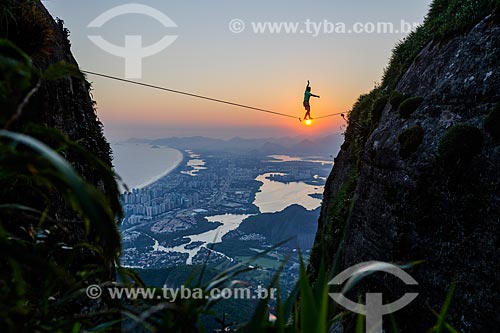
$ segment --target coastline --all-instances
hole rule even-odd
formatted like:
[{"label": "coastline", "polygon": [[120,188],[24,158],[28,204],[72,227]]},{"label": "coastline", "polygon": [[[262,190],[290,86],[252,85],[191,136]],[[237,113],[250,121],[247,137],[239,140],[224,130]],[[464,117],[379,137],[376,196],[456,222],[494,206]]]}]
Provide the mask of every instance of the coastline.
[{"label": "coastline", "polygon": [[[149,268],[165,264],[156,262],[157,257],[168,258],[169,262],[185,265],[196,263],[210,247],[209,244],[222,244],[224,236],[238,229],[247,217],[281,213],[289,207],[295,205],[301,207],[304,214],[313,214],[321,204],[320,197],[324,187],[299,181],[287,183],[272,180],[268,176],[279,174],[286,175],[284,171],[265,172],[272,169],[289,170],[284,167],[269,165],[255,169],[263,161],[258,157],[246,166],[249,171],[243,180],[228,179],[235,181],[235,188],[244,188],[242,200],[237,198],[238,205],[233,206],[231,200],[224,199],[208,200],[187,206],[175,202],[167,208],[158,207],[157,214],[148,219],[134,219],[123,224],[122,233],[127,240],[130,251],[125,257],[126,264],[135,265],[142,259]],[[211,174],[217,175],[222,185],[230,170],[226,167],[213,167],[210,163],[219,162],[218,156],[194,154],[191,150],[183,150],[183,162],[178,164],[175,169],[163,171],[164,178],[160,178],[144,189],[138,195],[146,194],[151,195],[148,202],[138,202],[137,197],[133,198],[130,208],[152,206],[152,208],[159,206],[160,202],[153,200],[173,191],[181,194],[188,193],[197,185],[181,185],[179,189],[177,183],[189,182],[188,173],[201,164],[185,162],[187,161],[204,161],[208,179]],[[140,241],[136,242],[137,232],[154,240],[153,255],[151,255],[151,244]],[[177,225],[182,226],[188,222],[192,227],[162,233],[160,229]],[[201,190],[206,199],[217,193],[217,187],[210,186]],[[311,169],[316,167],[307,162],[299,161]],[[234,163],[230,157],[224,157],[228,159],[223,165]],[[152,231],[151,227],[157,224],[159,232]],[[231,194],[232,187],[223,189]],[[217,258],[225,253],[218,251]],[[178,161],[171,158],[172,164]],[[170,180],[176,185],[172,188]],[[241,157],[235,155],[235,160]],[[229,247],[235,244],[230,242]]]},{"label": "coastline", "polygon": [[162,151],[158,150],[150,144],[131,144],[124,148],[124,144],[119,143],[117,144],[112,144],[114,158],[114,171],[121,177],[122,181],[120,184],[120,193],[126,192],[124,184],[127,186],[129,191],[136,189],[142,189],[151,185],[166,176],[180,167],[186,158],[184,151],[169,147],[160,147],[167,150]]}]

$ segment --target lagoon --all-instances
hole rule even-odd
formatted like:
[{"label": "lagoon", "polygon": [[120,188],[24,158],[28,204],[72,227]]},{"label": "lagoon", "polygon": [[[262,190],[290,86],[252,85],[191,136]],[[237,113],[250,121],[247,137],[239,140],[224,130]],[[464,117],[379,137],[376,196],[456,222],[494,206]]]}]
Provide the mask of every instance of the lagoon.
[{"label": "lagoon", "polygon": [[[268,176],[280,174],[278,173],[265,173],[257,177],[256,180],[262,182],[262,184],[253,203],[258,207],[261,213],[271,213],[278,212],[292,205],[296,204],[300,205],[309,210],[314,210],[320,206],[321,200],[310,196],[310,194],[322,194],[323,187],[309,185],[302,182],[292,182],[287,184],[275,181],[269,180]],[[161,251],[187,253],[189,256],[185,264],[192,264],[192,259],[202,247],[205,248],[210,244],[218,243],[222,241],[222,237],[231,231],[236,230],[243,221],[252,215],[246,214],[226,214],[204,217],[211,222],[218,222],[222,223],[219,227],[213,230],[197,235],[188,236],[190,242],[179,246],[167,248],[160,246],[156,240],[154,250]],[[203,244],[191,247],[190,244],[194,244],[197,242],[203,242]]]},{"label": "lagoon", "polygon": [[309,185],[303,182],[296,182],[284,183],[268,179],[269,176],[274,175],[285,175],[281,173],[266,173],[257,177],[256,180],[263,183],[257,193],[253,203],[258,207],[261,213],[273,213],[281,211],[290,206],[296,204],[300,205],[309,210],[313,210],[320,206],[321,200],[310,196],[310,194],[323,194],[323,187]]}]

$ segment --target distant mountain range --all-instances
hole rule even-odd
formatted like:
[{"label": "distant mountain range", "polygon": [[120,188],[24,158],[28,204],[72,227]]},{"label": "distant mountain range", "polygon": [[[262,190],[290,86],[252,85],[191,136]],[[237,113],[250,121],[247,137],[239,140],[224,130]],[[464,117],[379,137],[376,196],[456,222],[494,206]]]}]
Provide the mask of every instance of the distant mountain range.
[{"label": "distant mountain range", "polygon": [[234,153],[264,154],[268,155],[273,154],[295,154],[302,155],[307,154],[330,155],[335,156],[338,152],[343,141],[343,137],[339,132],[331,135],[323,137],[298,137],[266,138],[250,139],[237,137],[227,140],[199,136],[187,137],[174,137],[158,139],[145,139],[133,138],[126,141],[128,143],[147,143],[159,146],[166,146],[182,150],[193,150],[198,152],[223,151]]}]

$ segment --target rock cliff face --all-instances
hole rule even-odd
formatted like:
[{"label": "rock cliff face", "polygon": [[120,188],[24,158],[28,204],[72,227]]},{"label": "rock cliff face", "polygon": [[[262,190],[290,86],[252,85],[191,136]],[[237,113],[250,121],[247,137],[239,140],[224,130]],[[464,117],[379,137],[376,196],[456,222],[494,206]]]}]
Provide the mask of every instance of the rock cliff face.
[{"label": "rock cliff face", "polygon": [[[442,41],[429,43],[420,53],[398,82],[396,90],[408,96],[423,97],[407,112],[387,101],[379,121],[358,152],[352,134],[359,125],[351,120],[346,133],[346,141],[335,161],[335,165],[326,185],[321,215],[310,267],[313,275],[318,270],[321,255],[330,263],[336,260],[341,270],[358,263],[371,260],[394,262],[426,261],[409,271],[419,284],[419,296],[412,305],[397,313],[396,318],[402,332],[426,332],[436,321],[429,309],[440,310],[452,282],[456,280],[456,289],[448,321],[462,332],[496,332],[500,324],[500,315],[495,306],[500,298],[500,256],[498,250],[500,245],[500,147],[497,133],[485,124],[487,118],[498,126],[498,103],[500,99],[500,31],[498,15],[490,15],[465,34]],[[389,299],[397,299],[407,291],[404,286],[395,285],[387,289],[383,276],[377,276],[371,282],[373,289],[384,289]],[[464,151],[473,144],[475,153],[446,160],[448,150]],[[456,125],[468,125],[478,129],[473,136],[466,131],[453,135]],[[454,137],[452,145],[447,145],[443,136]],[[349,201],[347,205],[338,205],[341,200]],[[361,157],[357,161],[354,157],[357,153]],[[347,217],[344,221],[338,215]]]},{"label": "rock cliff face", "polygon": [[[0,37],[11,42],[30,58],[26,63],[28,86],[14,90],[14,94],[6,94],[7,88],[15,85],[15,79],[11,79],[8,64],[16,64],[4,46],[8,43],[2,40],[2,68],[8,68],[1,75],[1,101],[0,120],[11,119],[13,113],[21,115],[13,121],[6,122],[9,130],[30,135],[57,150],[89,184],[98,188],[105,195],[94,198],[109,205],[109,222],[112,226],[114,216],[118,217],[120,213],[117,188],[111,170],[111,149],[103,134],[102,123],[98,120],[90,93],[90,84],[80,76],[56,75],[49,80],[45,75],[52,64],[63,62],[75,72],[78,65],[70,51],[69,34],[60,21],[55,21],[40,1],[19,1],[9,0],[1,3]],[[84,219],[67,196],[66,182],[47,177],[42,181],[36,180],[36,175],[45,173],[45,169],[32,166],[32,179],[30,173],[8,177],[9,172],[2,169],[0,202],[23,205],[47,214],[47,220],[21,212],[12,214],[4,209],[0,217],[2,228],[7,230],[27,244],[19,256],[25,273],[13,277],[38,292],[7,294],[4,308],[9,308],[8,302],[16,302],[33,308],[47,301],[42,291],[50,294],[50,298],[60,297],[72,289],[88,284],[115,280],[114,257],[108,253],[119,250],[119,235],[113,228],[107,227],[109,237],[103,240],[95,226],[85,226]],[[108,300],[93,302],[83,296],[50,308],[50,315],[61,323],[76,313],[88,313],[107,310],[114,304]],[[4,320],[17,329],[26,325],[22,331],[31,331],[27,327],[37,326],[37,320],[48,324],[48,307],[36,314],[28,311],[14,321]],[[8,280],[11,272],[2,261],[2,282]],[[112,313],[96,320],[91,324],[117,319]],[[35,257],[39,266],[33,266],[25,258]],[[16,159],[11,159],[1,165],[15,165]],[[101,252],[90,250],[84,246],[102,248]],[[104,219],[91,223],[106,225]],[[25,105],[21,112],[17,113],[18,105]],[[105,247],[114,242],[112,251]],[[82,193],[86,191],[86,184],[81,186]],[[29,297],[29,301],[22,299],[26,293]],[[46,267],[57,267],[53,272]],[[92,267],[93,272],[88,273],[88,267]],[[49,285],[58,280],[58,285]],[[32,161],[38,157],[33,153]],[[97,205],[90,204],[91,210]]]},{"label": "rock cliff face", "polygon": [[[26,105],[19,120],[14,124],[14,130],[25,131],[26,125],[33,124],[42,128],[54,129],[59,131],[72,141],[77,142],[97,157],[110,168],[112,159],[111,149],[103,133],[102,124],[97,117],[93,101],[91,97],[91,86],[86,80],[79,77],[67,76],[61,79],[48,81],[42,81],[38,89]],[[63,26],[63,21],[55,21],[41,2],[37,1],[10,4],[12,14],[16,19],[1,26],[0,36],[6,38],[14,43],[32,59],[34,67],[42,71],[46,69],[53,64],[63,62],[79,67],[70,50],[69,33]],[[87,239],[81,219],[75,212],[64,204],[59,195],[54,195],[50,213],[57,218],[80,221],[70,226],[68,234],[72,238],[65,240],[70,244],[81,242]],[[71,151],[63,152],[64,157],[70,162],[79,174],[91,184],[99,187],[102,191],[108,192],[101,172],[84,156]],[[28,133],[57,150],[60,144],[44,132],[32,133],[28,129]],[[30,197],[22,195],[14,202],[25,202],[29,206],[36,205]],[[113,278],[114,272],[112,267],[107,267],[108,278]],[[41,210],[45,209],[40,205]]]},{"label": "rock cliff face", "polygon": [[[36,122],[59,130],[74,141],[80,140],[81,143],[111,167],[111,149],[103,134],[101,122],[98,120],[90,94],[91,86],[86,80],[68,76],[67,78],[55,81],[43,82],[40,88],[28,104],[21,120]],[[37,1],[30,12],[31,16],[18,18],[19,22],[10,34],[10,39],[31,57],[35,66],[41,69],[46,69],[49,65],[63,61],[69,64],[78,65],[70,50],[69,33],[63,26],[62,21],[55,22],[43,5]],[[92,169],[81,166],[78,161],[72,160],[75,167],[92,183],[96,186],[99,182]],[[32,31],[37,31],[41,36],[33,36]]]}]

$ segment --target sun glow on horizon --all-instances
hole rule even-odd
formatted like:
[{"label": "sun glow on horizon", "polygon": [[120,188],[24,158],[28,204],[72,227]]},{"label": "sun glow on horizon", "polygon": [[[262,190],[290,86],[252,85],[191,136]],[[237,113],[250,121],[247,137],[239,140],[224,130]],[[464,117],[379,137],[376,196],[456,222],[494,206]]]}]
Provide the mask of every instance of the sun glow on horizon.
[{"label": "sun glow on horizon", "polygon": [[[168,15],[179,27],[166,32],[154,21],[138,15],[117,18],[98,31],[111,43],[120,45],[125,35],[142,35],[147,46],[172,33],[178,35],[176,42],[158,54],[144,59],[140,82],[290,115],[288,119],[190,97],[113,81],[106,78],[90,76],[99,119],[103,122],[107,136],[115,140],[136,137],[203,136],[225,137],[238,136],[259,137],[280,137],[302,135],[326,135],[343,131],[345,120],[340,117],[322,118],[324,116],[349,110],[360,95],[373,89],[373,82],[380,79],[394,46],[405,34],[320,34],[316,36],[309,34],[252,33],[249,25],[243,34],[236,34],[227,29],[227,23],[237,13],[244,13],[247,18],[259,18],[265,8],[268,21],[281,21],[288,16],[298,23],[310,19],[321,23],[325,19],[333,21],[376,21],[383,17],[398,24],[402,18],[409,22],[422,22],[431,0],[418,1],[395,5],[388,0],[386,6],[373,1],[363,0],[364,14],[359,13],[360,2],[319,1],[314,12],[308,12],[308,2],[270,1],[237,2],[225,0],[219,6],[209,2],[196,2],[197,15],[193,15],[194,4],[188,1],[178,2],[145,0],[141,1]],[[88,24],[110,6],[107,2],[92,0],[82,2],[73,1],[44,1],[53,16],[64,18],[67,27],[71,32],[72,51],[81,68],[117,77],[124,77],[125,64],[123,60],[96,47],[89,38]],[[311,101],[313,121],[305,122],[303,105],[304,89],[309,79],[312,92],[322,97]],[[283,11],[285,3],[287,8],[285,17]],[[371,50],[368,57],[365,50]]]}]

